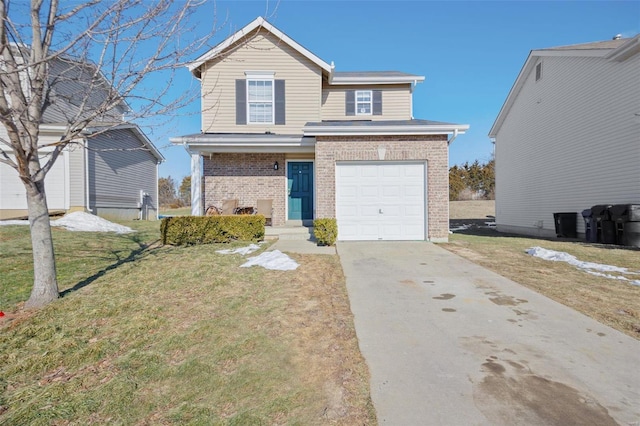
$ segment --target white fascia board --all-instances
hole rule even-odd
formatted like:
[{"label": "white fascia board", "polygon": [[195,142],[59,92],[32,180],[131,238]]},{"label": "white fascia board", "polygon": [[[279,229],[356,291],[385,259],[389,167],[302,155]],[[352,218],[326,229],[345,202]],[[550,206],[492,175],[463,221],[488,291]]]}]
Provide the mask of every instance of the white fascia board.
[{"label": "white fascia board", "polygon": [[216,145],[190,145],[189,152],[196,153],[203,155],[211,153],[289,153],[315,153],[315,146],[252,146],[226,145]]},{"label": "white fascia board", "polygon": [[331,73],[331,66],[309,51],[272,25],[263,18],[259,17],[253,21],[195,60],[191,63],[187,65],[188,70],[197,77],[196,70],[207,61],[214,58],[230,46],[256,29],[262,27],[280,39],[327,72]]},{"label": "white fascia board", "polygon": [[410,135],[425,135],[448,134],[454,133],[463,134],[469,129],[469,125],[427,125],[423,126],[378,126],[374,128],[367,126],[355,126],[349,127],[337,126],[315,127],[307,127],[303,128],[304,134],[310,136],[371,136]]},{"label": "white fascia board", "polygon": [[300,136],[287,137],[285,136],[276,138],[270,137],[256,137],[244,139],[211,137],[209,138],[205,135],[199,135],[196,137],[176,137],[170,139],[171,143],[177,145],[183,145],[190,152],[211,153],[209,152],[259,153],[314,152],[315,150],[315,138],[304,138]]},{"label": "white fascia board", "polygon": [[383,77],[338,77],[334,76],[331,81],[331,85],[360,85],[383,84],[413,84],[425,81],[425,76],[410,76],[403,77],[395,76]]}]

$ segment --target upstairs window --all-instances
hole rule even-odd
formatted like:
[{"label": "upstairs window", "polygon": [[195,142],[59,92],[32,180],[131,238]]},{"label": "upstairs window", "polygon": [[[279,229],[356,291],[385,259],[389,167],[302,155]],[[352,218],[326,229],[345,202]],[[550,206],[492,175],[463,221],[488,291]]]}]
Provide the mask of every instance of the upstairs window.
[{"label": "upstairs window", "polygon": [[358,115],[363,116],[371,115],[375,116],[382,115],[382,90],[345,90],[345,116],[354,116]]},{"label": "upstairs window", "polygon": [[268,80],[264,79],[247,79],[247,119],[249,124],[274,124],[274,82],[272,79]]},{"label": "upstairs window", "polygon": [[541,62],[536,65],[535,81],[539,81],[541,79],[542,75],[542,64]]},{"label": "upstairs window", "polygon": [[356,107],[355,111],[356,115],[372,115],[372,90],[358,90],[355,95],[356,101]]}]

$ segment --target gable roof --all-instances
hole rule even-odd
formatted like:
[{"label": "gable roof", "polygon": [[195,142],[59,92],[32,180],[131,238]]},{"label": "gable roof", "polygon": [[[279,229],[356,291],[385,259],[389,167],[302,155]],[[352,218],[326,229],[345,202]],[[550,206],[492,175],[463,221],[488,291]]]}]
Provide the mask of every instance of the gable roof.
[{"label": "gable roof", "polygon": [[632,38],[621,39],[547,48],[545,49],[532,50],[529,55],[515,81],[488,135],[490,138],[495,138],[528,76],[538,62],[539,58],[555,56],[599,57],[609,61],[623,61],[635,55],[640,53],[640,33]]},{"label": "gable roof", "polygon": [[83,133],[87,134],[98,133],[106,133],[119,130],[127,130],[133,133],[134,135],[141,143],[156,159],[158,163],[164,162],[165,158],[140,128],[137,124],[131,123],[122,123],[122,124],[110,126],[95,126],[86,128]]},{"label": "gable roof", "polygon": [[200,67],[206,62],[214,58],[233,44],[242,39],[256,29],[263,28],[270,32],[328,73],[332,72],[332,66],[324,61],[289,37],[284,33],[268,22],[260,16],[253,21],[220,43],[188,65],[189,71],[198,78],[200,78]]}]

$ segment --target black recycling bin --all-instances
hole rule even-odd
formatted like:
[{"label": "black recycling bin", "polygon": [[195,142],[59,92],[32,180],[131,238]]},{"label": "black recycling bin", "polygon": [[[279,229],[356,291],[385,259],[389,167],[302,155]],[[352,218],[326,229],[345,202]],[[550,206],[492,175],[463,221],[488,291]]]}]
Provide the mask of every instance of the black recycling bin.
[{"label": "black recycling bin", "polygon": [[615,232],[616,244],[620,245],[624,245],[624,223],[628,222],[628,205],[621,204],[619,205],[614,205],[609,208],[609,212],[611,217],[611,221],[614,222]]},{"label": "black recycling bin", "polygon": [[554,213],[555,230],[557,237],[568,238],[577,238],[577,214],[574,212],[562,212],[560,213]]},{"label": "black recycling bin", "polygon": [[611,215],[611,220],[615,223],[617,244],[628,246],[640,247],[640,205],[630,204],[613,205],[609,210]]},{"label": "black recycling bin", "polygon": [[640,221],[633,222],[627,222],[623,223],[624,231],[624,235],[623,244],[626,246],[631,246],[640,248]]},{"label": "black recycling bin", "polygon": [[585,239],[587,242],[596,243],[597,241],[597,233],[596,222],[591,209],[586,209],[581,212],[583,219],[585,223]]},{"label": "black recycling bin", "polygon": [[615,244],[616,240],[615,223],[611,221],[609,209],[612,206],[609,204],[602,205],[596,205],[591,208],[592,214],[592,218],[594,219],[596,226],[596,242],[607,244]]}]

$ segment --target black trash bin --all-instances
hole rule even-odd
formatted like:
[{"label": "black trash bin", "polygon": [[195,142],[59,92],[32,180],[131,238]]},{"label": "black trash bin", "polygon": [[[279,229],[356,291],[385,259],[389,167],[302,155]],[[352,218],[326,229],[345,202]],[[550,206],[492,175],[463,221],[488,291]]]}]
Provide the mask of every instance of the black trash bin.
[{"label": "black trash bin", "polygon": [[581,212],[583,219],[585,223],[585,239],[587,242],[596,243],[597,241],[597,235],[596,222],[591,209],[586,209]]},{"label": "black trash bin", "polygon": [[557,237],[568,238],[577,238],[577,214],[574,212],[561,212],[559,213],[554,213],[555,230]]},{"label": "black trash bin", "polygon": [[611,206],[609,203],[604,205],[596,205],[591,208],[592,212],[592,216],[596,224],[596,238],[598,243],[611,244],[615,244],[616,240],[616,234],[615,223],[611,221],[609,209]]},{"label": "black trash bin", "polygon": [[623,224],[624,230],[624,235],[623,244],[626,246],[630,246],[640,248],[640,220],[635,222],[626,222]]},{"label": "black trash bin", "polygon": [[615,205],[610,208],[611,220],[615,222],[616,229],[617,244],[628,246],[640,247],[640,205],[628,204],[621,204],[619,205]]},{"label": "black trash bin", "polygon": [[629,205],[620,204],[618,205],[614,205],[609,208],[610,215],[611,217],[611,221],[614,222],[615,230],[616,244],[620,245],[624,245],[624,223],[628,222],[628,209]]}]

